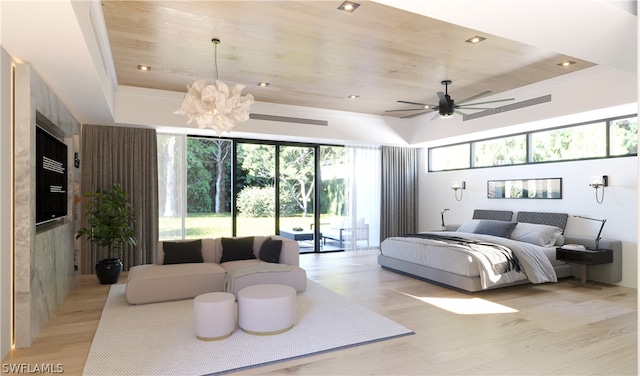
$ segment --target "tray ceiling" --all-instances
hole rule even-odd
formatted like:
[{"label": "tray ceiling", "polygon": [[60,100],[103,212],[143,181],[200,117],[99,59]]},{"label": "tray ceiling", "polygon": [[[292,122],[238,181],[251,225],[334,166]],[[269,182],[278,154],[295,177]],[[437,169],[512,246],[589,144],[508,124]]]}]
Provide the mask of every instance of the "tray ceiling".
[{"label": "tray ceiling", "polygon": [[[448,93],[457,101],[488,90],[496,94],[593,66],[593,63],[373,2],[363,2],[353,14],[338,10],[339,1],[103,1],[103,11],[116,72],[118,85],[182,92],[197,79],[214,80],[214,46],[210,39],[219,38],[217,57],[219,79],[228,84],[245,84],[244,94],[251,93],[257,101],[349,111],[388,116],[407,116],[408,112],[388,113],[384,111],[412,107],[395,101],[401,100],[424,103],[438,103],[436,92],[444,90],[441,80],[453,80]],[[487,38],[477,45],[465,42],[474,35]],[[568,68],[557,64],[567,60],[575,61]],[[139,71],[138,65],[150,65],[151,71]],[[258,82],[269,82],[267,87],[259,87]]]}]

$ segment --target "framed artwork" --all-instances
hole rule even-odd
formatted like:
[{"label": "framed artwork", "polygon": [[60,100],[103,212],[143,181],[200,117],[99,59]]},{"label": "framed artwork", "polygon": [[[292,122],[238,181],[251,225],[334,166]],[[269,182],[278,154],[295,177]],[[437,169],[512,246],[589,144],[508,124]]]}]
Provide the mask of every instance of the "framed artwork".
[{"label": "framed artwork", "polygon": [[492,199],[562,199],[562,178],[547,178],[545,179],[531,179],[509,180],[489,180],[487,183],[487,198]]}]

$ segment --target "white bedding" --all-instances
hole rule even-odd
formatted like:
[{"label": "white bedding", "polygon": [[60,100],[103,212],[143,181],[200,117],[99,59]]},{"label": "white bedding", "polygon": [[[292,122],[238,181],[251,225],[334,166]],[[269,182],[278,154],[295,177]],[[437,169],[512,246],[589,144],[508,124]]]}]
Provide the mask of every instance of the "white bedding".
[{"label": "white bedding", "polygon": [[527,279],[533,283],[557,282],[557,277],[552,265],[551,260],[555,262],[555,247],[544,247],[495,236],[471,233],[449,232],[436,232],[437,235],[453,236],[499,244],[510,248],[520,263],[523,272],[512,270],[505,273],[496,275],[482,261],[482,257],[476,255],[465,247],[446,243],[439,240],[407,237],[394,237],[385,239],[380,245],[382,255],[469,277],[480,277],[482,288],[488,288],[499,285]]}]

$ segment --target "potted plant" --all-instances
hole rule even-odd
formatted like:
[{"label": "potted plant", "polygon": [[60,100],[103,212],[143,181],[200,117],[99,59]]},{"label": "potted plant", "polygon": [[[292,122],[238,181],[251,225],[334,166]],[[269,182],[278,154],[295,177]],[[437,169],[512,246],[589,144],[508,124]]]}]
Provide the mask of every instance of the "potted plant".
[{"label": "potted plant", "polygon": [[88,227],[79,228],[75,239],[86,236],[87,240],[101,247],[107,247],[109,257],[100,261],[95,266],[96,274],[101,284],[112,284],[117,282],[122,269],[122,263],[119,257],[125,244],[137,245],[137,239],[134,233],[133,224],[135,220],[135,211],[128,199],[128,195],[119,184],[114,184],[106,190],[85,193],[86,211],[88,218]]}]

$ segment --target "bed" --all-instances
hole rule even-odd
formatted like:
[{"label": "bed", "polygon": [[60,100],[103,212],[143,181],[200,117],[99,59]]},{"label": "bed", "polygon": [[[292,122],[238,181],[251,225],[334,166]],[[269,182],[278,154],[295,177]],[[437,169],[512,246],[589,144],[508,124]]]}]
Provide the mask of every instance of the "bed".
[{"label": "bed", "polygon": [[[378,262],[383,268],[465,291],[473,292],[527,283],[544,283],[557,282],[558,278],[575,275],[572,265],[555,259],[556,247],[566,244],[582,244],[589,248],[594,246],[592,239],[563,236],[568,216],[564,213],[517,212],[516,220],[512,223],[513,211],[475,210],[472,218],[455,231],[426,232],[385,239],[381,244]],[[614,249],[614,265],[604,270],[603,282],[613,283],[621,279],[620,263],[621,243],[602,239],[601,247]]]}]

